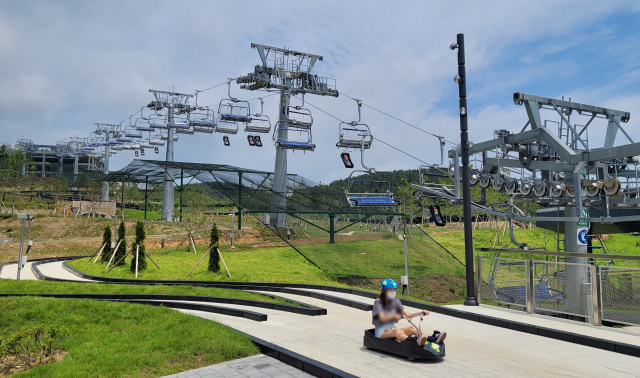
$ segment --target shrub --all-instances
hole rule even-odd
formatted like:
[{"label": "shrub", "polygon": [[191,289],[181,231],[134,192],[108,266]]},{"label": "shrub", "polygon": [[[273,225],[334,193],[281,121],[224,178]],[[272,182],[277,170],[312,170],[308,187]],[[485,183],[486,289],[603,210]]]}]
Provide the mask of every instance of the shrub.
[{"label": "shrub", "polygon": [[136,249],[139,248],[138,253],[138,271],[146,270],[147,266],[145,251],[144,241],[146,237],[144,229],[144,225],[143,221],[139,220],[136,224],[135,235],[135,240],[132,247],[134,258],[131,263],[131,267],[130,268],[133,273],[136,269],[136,261],[135,259]]},{"label": "shrub", "polygon": [[114,258],[114,263],[119,263],[116,265],[124,265],[126,260],[122,258],[126,255],[127,246],[126,241],[126,233],[125,222],[121,221],[118,227],[118,239],[116,244],[120,242]]},{"label": "shrub", "polygon": [[101,258],[101,262],[104,262],[109,260],[113,252],[111,244],[111,231],[110,226],[106,225],[103,234],[103,244],[105,244],[105,246],[102,252]]},{"label": "shrub", "polygon": [[44,364],[56,361],[55,351],[60,350],[61,341],[69,335],[68,331],[65,327],[48,325],[37,325],[37,326],[25,328],[14,334],[0,340],[0,361],[2,364],[3,373],[7,374],[10,370],[19,366],[24,366],[31,367],[38,364]]},{"label": "shrub", "polygon": [[210,239],[210,243],[209,245],[211,249],[209,253],[210,253],[209,258],[208,270],[212,272],[216,272],[220,271],[220,259],[218,254],[215,249],[218,245],[219,239],[219,232],[215,223],[214,223],[211,230]]}]

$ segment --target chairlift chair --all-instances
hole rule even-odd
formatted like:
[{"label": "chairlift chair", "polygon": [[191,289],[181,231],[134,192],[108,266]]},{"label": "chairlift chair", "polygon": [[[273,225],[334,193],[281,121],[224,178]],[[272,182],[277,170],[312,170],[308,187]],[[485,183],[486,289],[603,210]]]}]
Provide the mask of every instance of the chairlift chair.
[{"label": "chairlift chair", "polygon": [[167,122],[165,118],[157,117],[150,117],[149,122],[149,126],[154,129],[167,129]]},{"label": "chairlift chair", "polygon": [[[308,150],[312,151],[315,149],[316,145],[312,143],[312,135],[310,129],[290,128],[283,129],[285,137],[281,137],[278,135],[280,130],[278,129],[279,120],[276,124],[272,138],[276,148],[296,150]],[[294,137],[290,134],[294,132],[298,132],[299,137]]]},{"label": "chairlift chair", "polygon": [[189,124],[195,132],[208,133],[210,134],[213,133],[216,125],[214,114],[214,111],[208,108],[203,108],[193,112],[189,114]]},{"label": "chairlift chair", "polygon": [[220,100],[218,111],[218,116],[220,120],[246,123],[251,121],[250,105],[248,101],[243,101],[233,97],[230,93],[231,83],[234,79],[229,79],[228,83],[228,98]]},{"label": "chairlift chair", "polygon": [[165,142],[160,134],[156,134],[154,135],[150,135],[149,139],[149,143],[154,146],[164,146],[165,144]]},{"label": "chairlift chair", "polygon": [[167,122],[167,127],[173,128],[177,130],[181,130],[188,129],[189,127],[188,119],[185,117],[174,117],[174,118],[173,122]]},{"label": "chairlift chair", "polygon": [[[161,135],[161,139],[164,140],[168,140],[168,131],[162,131]],[[178,141],[179,137],[176,132],[175,134],[174,132],[173,137],[173,142]]]},{"label": "chairlift chair", "polygon": [[344,122],[341,122],[339,126],[339,140],[336,146],[340,148],[351,148],[360,149],[363,145],[365,149],[369,149],[371,146],[373,138],[367,125],[363,124],[356,124]]},{"label": "chairlift chair", "polygon": [[286,113],[286,117],[290,127],[309,130],[312,126],[313,120],[310,110],[299,106],[294,106],[296,107],[289,106]]},{"label": "chairlift chair", "polygon": [[[353,175],[358,172],[361,173],[370,173],[370,171],[360,170],[354,170],[349,176],[347,186],[345,189],[345,194],[348,202],[351,207],[394,207],[399,205],[400,203],[394,200],[390,182],[385,180],[360,180],[354,179]],[[364,192],[359,193],[351,190],[354,183],[368,184],[383,187],[386,189],[382,192]]]},{"label": "chairlift chair", "polygon": [[137,139],[142,138],[142,136],[141,132],[134,127],[127,127],[125,128],[125,132],[124,134],[126,138],[132,138]]},{"label": "chairlift chair", "polygon": [[143,132],[151,132],[155,129],[151,127],[148,120],[144,118],[140,117],[141,118],[137,118],[134,124],[134,126],[138,131]]},{"label": "chairlift chair", "polygon": [[214,131],[218,133],[226,134],[230,134],[234,135],[237,134],[239,129],[238,122],[221,118],[219,118]]},{"label": "chairlift chair", "polygon": [[255,114],[251,116],[250,122],[245,124],[245,132],[254,133],[269,133],[271,130],[271,124],[270,120],[268,116],[264,115],[264,100],[261,98],[259,98],[261,102],[261,112]]},{"label": "chairlift chair", "polygon": [[248,101],[241,101],[237,100],[235,101],[228,99],[224,99],[220,101],[218,113],[221,120],[247,123],[251,121],[250,112],[250,107]]},{"label": "chairlift chair", "polygon": [[194,127],[190,127],[190,126],[186,128],[177,128],[175,131],[178,133],[183,134],[192,135],[196,132],[195,131]]}]

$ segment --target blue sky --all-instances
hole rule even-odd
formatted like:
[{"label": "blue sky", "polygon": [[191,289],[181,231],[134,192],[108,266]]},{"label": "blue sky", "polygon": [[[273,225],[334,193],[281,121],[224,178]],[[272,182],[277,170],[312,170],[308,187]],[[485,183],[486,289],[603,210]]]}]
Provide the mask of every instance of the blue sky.
[{"label": "blue sky", "polygon": [[[0,141],[13,143],[22,136],[41,144],[52,144],[69,136],[89,136],[95,122],[118,123],[152,100],[149,88],[187,92],[205,88],[251,71],[259,62],[258,53],[249,46],[254,42],[323,55],[315,70],[318,75],[336,78],[339,91],[449,140],[458,141],[457,88],[452,79],[456,72],[456,54],[447,48],[459,31],[466,34],[470,137],[476,141],[490,139],[494,129],[519,130],[526,121],[526,112],[511,101],[513,91],[552,97],[569,96],[575,101],[632,112],[626,128],[639,141],[640,69],[640,5],[633,1],[540,1],[536,2],[476,1],[437,2],[327,1],[313,3],[240,1],[229,3],[205,1],[137,1],[7,1],[0,3]],[[175,160],[235,165],[272,171],[275,152],[270,142],[261,149],[249,147],[242,132],[231,139],[232,147],[224,147],[220,135],[182,136],[175,148]],[[348,175],[337,154],[338,121],[315,110],[313,132],[316,152],[289,155],[289,171],[323,183]],[[363,118],[376,137],[430,163],[440,160],[436,139],[364,107]],[[379,170],[416,168],[422,163],[375,142],[366,159]],[[336,99],[307,97],[309,102],[346,121],[357,118],[355,102],[343,95]],[[220,87],[201,93],[200,103],[217,104],[226,94],[226,88]],[[132,150],[112,156],[111,169],[123,167],[134,158]],[[277,95],[265,99],[265,111],[275,120],[277,112]],[[247,99],[261,95],[232,88],[234,96]],[[605,126],[599,123],[589,133],[595,142]],[[147,154],[149,158],[164,158],[164,150],[159,155]]]}]

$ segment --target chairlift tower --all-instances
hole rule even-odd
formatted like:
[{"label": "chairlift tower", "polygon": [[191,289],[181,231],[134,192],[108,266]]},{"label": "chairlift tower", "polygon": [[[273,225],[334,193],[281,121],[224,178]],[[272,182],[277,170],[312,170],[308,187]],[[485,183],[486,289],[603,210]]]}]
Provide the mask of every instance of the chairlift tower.
[{"label": "chairlift tower", "polygon": [[[288,140],[288,133],[291,121],[289,117],[289,106],[291,96],[301,95],[310,94],[337,97],[339,94],[335,86],[335,80],[318,76],[313,73],[313,69],[317,61],[323,61],[322,56],[281,48],[252,43],[251,48],[257,49],[261,60],[262,65],[256,65],[254,72],[236,79],[242,89],[253,90],[280,91],[280,100],[278,108],[279,118],[275,132],[277,140]],[[286,211],[287,179],[287,147],[277,146],[276,151],[271,209],[275,211]],[[270,217],[277,227],[286,227],[286,216],[273,212]]]},{"label": "chairlift tower", "polygon": [[[188,113],[196,108],[186,102],[194,95],[163,91],[150,89],[149,92],[153,93],[155,100],[150,102],[147,107],[157,112],[165,108],[167,109],[167,120],[166,124],[167,130],[167,139],[166,162],[174,162],[174,150],[173,146],[174,140],[174,116],[177,110],[178,114]],[[163,197],[162,214],[161,219],[165,221],[173,221],[174,199],[174,184],[173,171],[168,168],[165,173]]]},{"label": "chairlift tower", "polygon": [[[460,165],[461,145],[448,152],[452,162],[448,172],[453,179],[453,185],[437,187],[421,184],[412,186],[424,195],[445,198],[460,204],[465,196],[460,194],[460,181],[480,185],[483,191],[488,188],[506,193],[510,198],[508,203],[489,204],[471,201],[472,211],[503,217],[509,220],[511,241],[518,247],[516,251],[536,248],[516,241],[513,231],[513,221],[531,222],[536,220],[538,226],[564,235],[564,251],[574,253],[590,253],[589,237],[602,233],[620,233],[640,229],[640,143],[634,141],[621,125],[630,120],[630,112],[558,99],[517,92],[512,95],[514,103],[525,108],[528,120],[518,132],[494,130],[494,138],[480,143],[471,143],[466,146],[470,155],[480,156],[470,173],[463,172]],[[566,305],[571,314],[582,314],[586,317],[597,319],[590,303],[594,300],[596,279],[587,267],[590,259],[582,257],[566,257],[565,289],[581,295],[582,301],[573,300]],[[527,216],[512,203],[515,197],[536,203],[548,209],[538,210],[536,215]],[[588,137],[589,132],[604,136],[604,145],[596,146]],[[545,110],[558,120],[546,119],[541,110]],[[502,249],[485,249],[500,253],[509,251]],[[606,125],[598,125],[596,120],[604,120]],[[616,138],[621,133],[624,138]]]},{"label": "chairlift tower", "polygon": [[[109,163],[110,149],[109,142],[111,137],[116,138],[121,135],[120,126],[119,124],[95,123],[97,128],[93,133],[99,136],[104,136],[104,139],[102,143],[104,147],[104,153],[103,170],[105,177],[109,172]],[[109,202],[109,184],[107,181],[103,181],[102,186],[102,202]],[[74,166],[74,170],[76,169]]]}]

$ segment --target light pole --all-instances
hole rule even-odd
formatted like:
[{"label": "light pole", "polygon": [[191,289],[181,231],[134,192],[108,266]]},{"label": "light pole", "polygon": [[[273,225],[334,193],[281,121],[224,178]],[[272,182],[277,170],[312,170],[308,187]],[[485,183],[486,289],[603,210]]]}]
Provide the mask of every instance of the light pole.
[{"label": "light pole", "polygon": [[[17,218],[22,220],[21,236],[19,254],[18,260],[17,262],[18,266],[17,277],[17,281],[20,281],[20,277],[23,264],[23,254],[24,240],[25,226],[27,221],[32,222],[30,221],[34,218],[26,213],[17,213]],[[30,234],[30,228],[29,231]]]},{"label": "light pole", "polygon": [[235,249],[234,242],[234,214],[232,210],[231,209],[229,215],[231,219],[231,232],[230,236],[231,240],[231,249]]},{"label": "light pole", "polygon": [[463,205],[465,256],[467,295],[463,305],[469,306],[477,306],[478,302],[475,294],[474,275],[471,209],[470,179],[469,164],[469,149],[472,144],[468,139],[468,134],[467,113],[468,115],[467,103],[465,61],[464,34],[457,34],[457,42],[449,46],[451,50],[458,49],[458,72],[453,81],[459,85],[459,108],[460,120],[462,164]]}]

